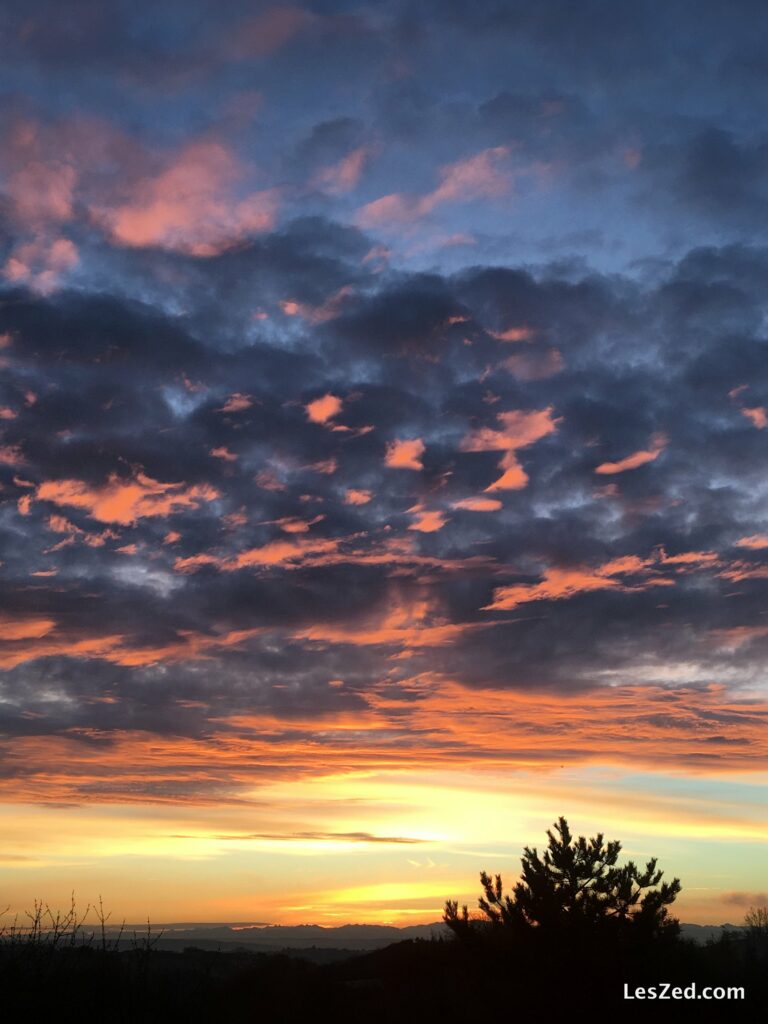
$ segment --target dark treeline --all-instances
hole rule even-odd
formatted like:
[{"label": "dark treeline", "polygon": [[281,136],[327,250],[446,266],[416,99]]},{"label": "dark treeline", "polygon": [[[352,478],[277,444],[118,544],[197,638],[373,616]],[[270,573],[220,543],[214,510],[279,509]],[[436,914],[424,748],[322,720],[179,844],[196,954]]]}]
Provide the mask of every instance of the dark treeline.
[{"label": "dark treeline", "polygon": [[[639,956],[587,946],[559,948],[535,941],[514,948],[490,935],[471,949],[454,940],[411,940],[333,963],[318,965],[300,955],[236,952],[220,953],[191,949],[179,954],[156,949],[115,951],[93,947],[3,946],[0,950],[0,985],[3,1020],[78,1022],[95,1020],[109,1024],[172,1024],[176,1022],[288,1024],[314,1020],[321,1010],[338,1022],[468,1022],[482,1019],[556,1021],[576,1010],[620,1013],[620,1019],[650,1019],[660,1014],[676,1020],[761,1020],[768,1005],[768,949],[740,933],[701,947],[680,939],[664,949]],[[681,986],[744,986],[745,1001],[624,1001],[623,987],[658,985],[663,982]]]}]

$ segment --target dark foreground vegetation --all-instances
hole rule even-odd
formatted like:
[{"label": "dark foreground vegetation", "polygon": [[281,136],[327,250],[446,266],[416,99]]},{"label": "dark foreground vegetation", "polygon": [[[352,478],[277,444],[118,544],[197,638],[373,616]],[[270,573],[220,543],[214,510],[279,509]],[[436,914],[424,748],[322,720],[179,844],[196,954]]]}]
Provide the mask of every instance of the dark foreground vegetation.
[{"label": "dark foreground vegetation", "polygon": [[[668,909],[680,888],[676,881],[664,885],[654,863],[639,871],[633,864],[618,866],[619,845],[572,838],[561,818],[543,856],[526,848],[520,882],[505,897],[501,878],[481,875],[480,915],[465,913],[449,900],[444,919],[454,933],[449,939],[407,941],[332,962],[313,962],[312,951],[287,953],[219,952],[190,948],[180,953],[159,949],[150,928],[144,936],[116,936],[106,929],[103,913],[95,931],[83,928],[73,911],[57,918],[36,906],[31,928],[6,930],[0,942],[0,996],[2,1020],[77,1022],[94,1020],[108,1024],[197,1024],[293,1024],[327,1016],[331,1021],[376,1024],[383,1022],[562,1021],[580,1009],[605,1019],[642,1020],[752,1021],[764,1019],[768,1005],[768,913],[758,908],[750,913],[744,927],[702,947],[682,939]],[[672,999],[674,989],[694,986],[698,995],[706,988],[744,988],[744,1000]],[[666,999],[625,1000],[624,993],[655,986],[659,995],[667,983]]]}]

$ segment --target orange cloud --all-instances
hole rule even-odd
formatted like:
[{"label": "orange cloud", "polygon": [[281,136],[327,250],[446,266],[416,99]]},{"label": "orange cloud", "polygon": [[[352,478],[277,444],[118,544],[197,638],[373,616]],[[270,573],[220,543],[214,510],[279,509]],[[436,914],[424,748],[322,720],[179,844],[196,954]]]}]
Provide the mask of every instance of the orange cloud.
[{"label": "orange cloud", "polygon": [[229,557],[220,557],[206,553],[179,559],[174,563],[174,571],[186,573],[195,572],[206,566],[214,566],[221,571],[228,572],[237,571],[244,568],[283,565],[287,567],[294,567],[306,560],[307,556],[332,554],[337,551],[340,541],[336,539],[320,539],[298,538],[294,540],[274,540],[258,548],[250,549]]},{"label": "orange cloud", "polygon": [[341,643],[359,646],[388,645],[400,646],[405,649],[444,646],[452,643],[466,633],[495,626],[493,622],[475,623],[449,623],[436,615],[428,600],[418,600],[402,604],[394,603],[385,613],[355,627],[335,626],[329,623],[308,627],[293,634],[291,638],[319,642]]},{"label": "orange cloud", "polygon": [[[580,593],[607,589],[634,590],[656,585],[671,585],[672,581],[659,575],[650,575],[650,571],[657,559],[641,559],[636,556],[628,556],[615,559],[595,568],[580,566],[569,568],[550,567],[546,570],[541,581],[535,584],[519,584],[495,588],[493,602],[483,610],[512,610],[522,604],[542,600],[561,600],[570,598]],[[616,577],[638,574],[643,576],[642,582],[631,586]]]},{"label": "orange cloud", "polygon": [[[680,771],[707,779],[736,772],[742,778],[762,767],[768,757],[768,703],[764,699],[738,700],[722,686],[620,686],[562,695],[535,686],[528,691],[466,689],[450,679],[423,672],[405,681],[396,695],[385,682],[367,692],[368,707],[354,711],[333,710],[322,717],[294,714],[288,721],[266,711],[220,719],[218,729],[201,737],[158,735],[128,729],[111,733],[111,743],[83,743],[85,730],[52,736],[14,736],[13,756],[26,770],[0,777],[0,792],[7,803],[92,804],[96,793],[100,803],[177,806],[182,833],[188,831],[190,810],[206,806],[217,814],[213,824],[200,823],[200,833],[209,842],[213,833],[254,832],[254,815],[263,812],[274,819],[260,831],[276,832],[292,793],[282,783],[297,787],[303,801],[293,813],[302,824],[330,808],[351,807],[350,814],[365,814],[366,802],[397,816],[421,794],[426,810],[437,807],[429,824],[438,836],[459,802],[474,799],[460,776],[453,792],[441,793],[439,772],[466,773],[476,780],[480,764],[499,786],[516,768],[532,814],[540,815],[542,797],[551,804],[562,795],[564,779],[585,815],[596,805],[594,787],[572,782],[570,768],[593,765]],[[713,820],[678,800],[664,800],[651,789],[637,798],[630,810],[661,828],[682,821],[711,836]],[[735,835],[737,812],[727,811],[713,821],[721,834]],[[627,814],[627,792],[619,787],[610,806],[612,813]],[[342,814],[332,825],[334,831],[356,832],[361,826]],[[765,839],[750,807],[750,841]],[[135,820],[129,819],[126,847],[136,848]],[[268,806],[253,804],[256,787],[265,787],[255,798],[272,799]],[[242,903],[242,892],[233,897],[230,920]],[[240,809],[237,826],[221,816]],[[153,811],[154,827],[170,831]],[[432,921],[439,902],[437,895],[428,912]],[[102,842],[105,818],[95,824]],[[277,803],[269,790],[270,783],[277,785]],[[413,697],[403,702],[403,688]]]},{"label": "orange cloud", "polygon": [[244,172],[237,160],[223,144],[211,140],[190,144],[172,160],[166,168],[155,177],[144,178],[133,186],[129,200],[123,204],[101,210],[100,217],[115,242],[130,247],[156,246],[200,256],[214,255],[247,235],[267,231],[274,226],[279,198],[275,190],[250,193],[241,199],[234,198],[233,189]]},{"label": "orange cloud", "polygon": [[717,574],[719,578],[727,579],[737,582],[749,579],[768,579],[768,565],[764,565],[741,561],[734,561],[726,566],[722,571]]},{"label": "orange cloud", "polygon": [[655,460],[666,447],[667,440],[664,435],[658,434],[652,440],[651,449],[638,451],[616,462],[606,462],[601,464],[595,469],[595,473],[602,475],[611,475],[634,469]]},{"label": "orange cloud", "polygon": [[425,450],[424,442],[418,438],[403,440],[394,440],[388,444],[385,456],[385,465],[391,468],[407,469],[416,471],[424,469],[421,457]]},{"label": "orange cloud", "polygon": [[142,473],[129,480],[121,480],[114,474],[103,487],[93,487],[82,481],[70,479],[44,482],[37,487],[36,498],[62,506],[68,506],[86,510],[91,517],[101,522],[131,525],[141,518],[169,515],[181,509],[199,507],[202,502],[210,502],[219,497],[219,493],[211,486],[207,484],[188,486],[183,483],[162,483],[154,480]]},{"label": "orange cloud", "polygon": [[313,423],[323,424],[340,413],[342,409],[342,400],[333,394],[329,393],[319,398],[314,400],[306,405],[305,409],[308,419]]},{"label": "orange cloud", "polygon": [[708,551],[692,551],[690,552],[685,552],[672,556],[668,556],[664,553],[661,558],[662,564],[669,565],[677,565],[683,567],[687,565],[693,565],[700,566],[718,564],[719,557],[716,552]]},{"label": "orange cloud", "polygon": [[57,626],[55,620],[39,617],[15,618],[2,614],[0,618],[0,642],[4,643],[16,641],[39,639],[47,635]]},{"label": "orange cloud", "polygon": [[416,517],[415,520],[407,529],[425,533],[437,532],[446,525],[447,520],[444,513],[440,511],[427,511],[421,510],[418,506],[408,511],[414,512]]},{"label": "orange cloud", "polygon": [[452,503],[452,508],[480,512],[494,512],[500,510],[503,506],[502,502],[496,499],[477,497],[469,497]]},{"label": "orange cloud", "polygon": [[515,452],[556,431],[560,419],[552,419],[552,406],[545,409],[532,412],[510,411],[497,414],[497,419],[502,426],[500,431],[485,427],[474,430],[461,441],[460,450],[468,452],[497,451],[505,452],[499,466],[504,471],[501,477],[486,488],[486,492],[524,488],[528,482],[528,477],[516,457]]},{"label": "orange cloud", "polygon": [[262,628],[232,631],[222,634],[206,634],[181,630],[177,632],[177,639],[161,645],[151,646],[131,643],[130,639],[121,634],[91,637],[78,637],[56,630],[56,624],[47,620],[30,621],[16,626],[16,636],[12,627],[9,635],[3,630],[0,634],[0,668],[9,668],[40,657],[64,656],[94,659],[131,667],[143,666],[165,661],[181,661],[203,659],[224,647],[236,646],[262,633]]},{"label": "orange cloud", "polygon": [[754,550],[760,550],[768,548],[768,535],[760,534],[754,534],[756,535],[746,536],[737,541],[737,546]]},{"label": "orange cloud", "polygon": [[344,503],[349,505],[353,505],[357,506],[364,505],[371,501],[373,494],[370,490],[366,490],[350,488],[345,492]]},{"label": "orange cloud", "polygon": [[749,419],[752,424],[758,429],[765,429],[768,425],[768,415],[764,407],[759,406],[757,407],[744,407],[740,410],[745,417]]}]

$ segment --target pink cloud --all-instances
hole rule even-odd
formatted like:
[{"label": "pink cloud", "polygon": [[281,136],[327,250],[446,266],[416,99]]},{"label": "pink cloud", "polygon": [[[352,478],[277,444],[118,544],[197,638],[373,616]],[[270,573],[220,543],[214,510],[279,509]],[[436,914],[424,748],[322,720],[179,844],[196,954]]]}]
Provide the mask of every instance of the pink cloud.
[{"label": "pink cloud", "polygon": [[237,461],[238,455],[232,452],[225,446],[221,446],[211,449],[209,454],[213,457],[224,461],[231,462]]},{"label": "pink cloud", "polygon": [[42,236],[32,241],[21,244],[12,251],[2,270],[4,277],[13,282],[23,282],[42,294],[48,294],[56,289],[62,276],[77,265],[79,258],[78,251],[73,242],[65,238],[50,239]]},{"label": "pink cloud", "polygon": [[426,203],[427,212],[443,202],[465,201],[478,198],[495,198],[506,194],[512,186],[512,179],[509,173],[500,167],[509,154],[509,147],[501,146],[484,150],[480,153],[443,167],[440,171],[441,184],[422,201]]},{"label": "pink cloud", "polygon": [[756,407],[744,407],[739,411],[758,429],[765,429],[768,425],[768,414],[763,406]]},{"label": "pink cloud", "polygon": [[332,475],[338,470],[338,461],[333,457],[310,464],[307,468],[324,475]]},{"label": "pink cloud", "polygon": [[344,194],[355,188],[370,158],[370,150],[364,145],[353,150],[336,163],[321,169],[312,180],[313,187],[321,189],[332,194]]},{"label": "pink cloud", "polygon": [[14,203],[16,215],[27,224],[37,225],[70,220],[73,212],[73,194],[78,173],[72,165],[58,161],[46,162],[35,160],[27,163],[20,169],[10,176],[6,187],[8,195]]},{"label": "pink cloud", "polygon": [[242,411],[253,406],[253,402],[249,396],[239,393],[234,393],[229,397],[220,411],[224,413],[230,413]]},{"label": "pink cloud", "polygon": [[497,198],[509,192],[513,183],[513,177],[503,166],[510,148],[502,146],[488,149],[477,154],[457,161],[440,169],[440,183],[434,190],[421,196],[398,193],[389,194],[363,206],[358,212],[357,219],[360,226],[370,228],[393,223],[402,223],[425,216],[444,203],[465,202],[482,198]]},{"label": "pink cloud", "polygon": [[253,192],[239,199],[232,193],[237,183],[243,177],[244,169],[229,150],[219,141],[204,141],[189,144],[157,175],[140,179],[132,186],[130,197],[126,202],[102,209],[98,215],[115,242],[130,247],[156,246],[200,256],[213,255],[248,235],[269,230],[274,226],[279,200],[276,190]]}]

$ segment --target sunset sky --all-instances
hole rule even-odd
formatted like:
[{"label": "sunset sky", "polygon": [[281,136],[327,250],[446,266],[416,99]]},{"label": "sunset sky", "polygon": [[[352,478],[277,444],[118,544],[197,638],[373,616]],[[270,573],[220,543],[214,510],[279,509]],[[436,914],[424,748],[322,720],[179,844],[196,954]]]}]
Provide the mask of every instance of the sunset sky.
[{"label": "sunset sky", "polygon": [[0,21],[0,908],[96,901],[128,920],[417,923],[438,920],[446,897],[475,904],[482,868],[514,881],[523,845],[544,845],[546,829],[563,813],[576,833],[622,839],[624,854],[682,878],[675,913],[687,922],[740,922],[748,905],[768,901],[768,700],[764,669],[768,645],[768,20],[762,3],[481,0],[322,0],[289,7],[249,1],[4,0]]}]

